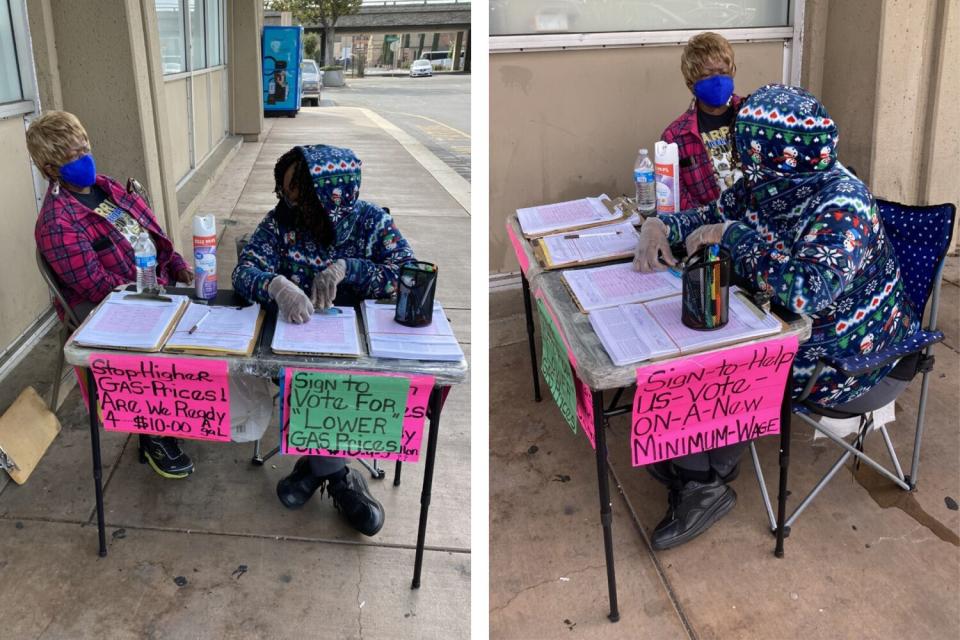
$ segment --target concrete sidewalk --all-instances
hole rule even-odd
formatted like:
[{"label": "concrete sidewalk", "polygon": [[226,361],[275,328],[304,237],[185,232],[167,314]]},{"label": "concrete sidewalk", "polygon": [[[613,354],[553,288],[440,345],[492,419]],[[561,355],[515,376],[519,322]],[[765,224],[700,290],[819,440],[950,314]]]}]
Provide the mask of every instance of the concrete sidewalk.
[{"label": "concrete sidewalk", "polygon": [[[773,556],[774,538],[769,531],[749,457],[733,485],[739,497],[735,510],[701,537],[672,551],[652,552],[646,540],[666,510],[666,491],[643,470],[630,467],[628,417],[612,419],[608,437],[612,475],[613,529],[621,621],[610,623],[594,454],[583,435],[571,433],[544,386],[544,402],[533,402],[530,364],[522,315],[514,315],[518,305],[491,306],[490,396],[491,400],[490,577],[490,636],[497,639],[580,638],[708,639],[905,638],[951,639],[960,637],[960,489],[960,431],[957,418],[960,367],[958,317],[960,298],[956,257],[948,261],[940,310],[945,342],[935,347],[936,367],[932,375],[917,492],[906,494],[865,466],[855,472],[849,462],[794,524],[782,560]],[[790,468],[791,510],[839,456],[838,449],[822,440],[812,441],[812,431],[794,418]],[[889,427],[903,465],[908,468],[920,385],[917,379],[897,403],[897,422]],[[769,490],[776,499],[778,438],[761,438],[757,447]],[[884,461],[880,437],[868,439],[867,452]]]},{"label": "concrete sidewalk", "polygon": [[[366,539],[343,524],[328,498],[315,497],[300,511],[286,511],[275,496],[276,482],[290,471],[295,458],[278,455],[261,468],[251,465],[252,444],[184,443],[196,465],[196,474],[183,481],[163,480],[137,461],[136,438],[101,431],[109,556],[98,558],[87,416],[75,388],[58,413],[64,429],[24,486],[0,479],[0,638],[464,638],[470,635],[469,384],[454,388],[442,416],[421,590],[410,590],[424,465],[405,464],[402,487],[392,486],[393,463],[386,463],[387,481],[370,481],[371,490],[386,507],[386,524],[378,536]],[[233,239],[252,230],[276,202],[272,169],[277,158],[295,144],[324,143],[351,147],[364,162],[361,198],[389,207],[419,257],[442,265],[438,295],[469,358],[469,216],[447,189],[465,185],[442,185],[407,148],[360,109],[332,108],[290,119],[269,119],[263,143],[244,144],[203,200],[199,211],[216,213],[220,234],[218,251],[220,287],[228,287],[236,257]],[[51,334],[0,388],[0,411],[28,384],[44,393],[50,381],[57,345]],[[182,247],[190,247],[190,229],[180,229]],[[263,440],[270,444],[278,439],[274,423]]]}]

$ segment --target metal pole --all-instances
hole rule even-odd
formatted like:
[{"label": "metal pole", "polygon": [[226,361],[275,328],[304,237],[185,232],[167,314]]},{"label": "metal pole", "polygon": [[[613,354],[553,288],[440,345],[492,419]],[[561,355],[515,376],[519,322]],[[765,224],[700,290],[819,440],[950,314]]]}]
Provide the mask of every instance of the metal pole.
[{"label": "metal pole", "polygon": [[785,522],[790,444],[792,411],[791,390],[792,375],[788,374],[781,409],[781,431],[779,459],[780,471],[779,485],[775,556],[781,559],[784,555],[784,540],[786,527]]},{"label": "metal pole", "polygon": [[593,406],[594,428],[596,447],[596,459],[599,489],[600,511],[600,517],[603,533],[610,607],[609,619],[613,622],[619,621],[620,617],[618,606],[612,535],[612,514],[609,484],[607,449],[604,426],[603,403],[603,391],[593,391]]},{"label": "metal pole", "polygon": [[420,588],[422,562],[425,543],[425,537],[429,506],[430,502],[439,426],[443,395],[443,387],[435,387],[431,394],[429,404],[430,408],[428,441],[424,475],[416,552],[415,559],[414,575],[411,588],[416,589]]},{"label": "metal pole", "polygon": [[96,383],[91,369],[88,367],[86,376],[88,388],[87,393],[89,407],[93,472],[95,487],[96,505],[99,541],[99,557],[106,557],[107,553],[105,538],[105,528],[104,505],[102,483],[102,471],[101,452],[99,436],[99,426]]},{"label": "metal pole", "polygon": [[528,340],[533,378],[534,392],[535,401],[539,403],[542,399],[540,388],[539,375],[537,367],[536,350],[534,332],[534,325],[532,311],[532,304],[529,284],[525,274],[521,274]]}]

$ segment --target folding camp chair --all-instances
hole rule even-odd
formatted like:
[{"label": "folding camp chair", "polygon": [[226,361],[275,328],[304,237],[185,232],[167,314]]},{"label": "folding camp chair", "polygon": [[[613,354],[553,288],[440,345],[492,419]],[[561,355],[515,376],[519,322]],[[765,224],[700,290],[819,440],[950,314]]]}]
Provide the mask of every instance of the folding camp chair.
[{"label": "folding camp chair", "polygon": [[[834,442],[845,451],[784,522],[784,533],[788,533],[792,524],[851,457],[868,465],[905,491],[913,491],[917,483],[929,381],[928,376],[935,364],[931,345],[944,339],[943,333],[936,330],[940,289],[944,259],[952,238],[956,212],[956,205],[909,206],[877,199],[880,218],[899,262],[901,275],[907,295],[916,313],[922,316],[932,295],[927,326],[899,343],[878,352],[843,359],[824,357],[817,362],[812,377],[794,403],[796,416]],[[850,377],[860,376],[895,362],[898,376],[912,378],[919,372],[922,379],[910,473],[905,475],[885,425],[874,426],[872,412],[881,406],[867,408],[861,413],[850,413],[820,406],[807,398],[824,367],[829,366]],[[835,418],[859,418],[859,427],[853,445],[820,425],[810,414]],[[864,440],[872,429],[880,432],[893,469],[888,469],[863,452]],[[772,530],[776,533],[777,525],[755,447],[751,441],[750,451],[755,471]]]},{"label": "folding camp chair", "polygon": [[[261,439],[254,441],[254,451],[251,462],[256,465],[261,466],[280,451],[280,446],[278,445],[264,455],[261,452]],[[361,459],[356,460],[369,471],[372,477],[376,479],[383,479],[386,471],[380,468],[375,458],[372,465],[365,460]],[[235,244],[237,258],[239,262],[241,252],[248,242],[250,238],[249,234],[244,234],[236,239]],[[399,475],[397,475],[397,480],[399,479]]]}]

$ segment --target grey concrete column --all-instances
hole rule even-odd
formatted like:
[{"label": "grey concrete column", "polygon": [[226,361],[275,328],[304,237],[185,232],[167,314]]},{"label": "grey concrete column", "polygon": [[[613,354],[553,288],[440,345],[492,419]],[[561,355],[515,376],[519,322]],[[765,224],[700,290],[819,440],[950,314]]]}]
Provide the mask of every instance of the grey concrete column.
[{"label": "grey concrete column", "polygon": [[[63,108],[77,115],[88,131],[99,171],[123,181],[128,177],[135,177],[147,187],[151,194],[154,213],[173,240],[177,237],[177,215],[174,185],[164,179],[160,155],[163,120],[157,112],[158,96],[156,81],[151,76],[151,67],[159,64],[155,33],[146,34],[142,2],[150,14],[154,11],[153,3],[145,0],[83,0],[51,3],[49,16],[54,36]],[[148,35],[153,38],[154,48],[148,45]]]},{"label": "grey concrete column", "polygon": [[258,0],[237,0],[224,4],[227,8],[227,33],[230,106],[230,130],[233,134],[242,135],[247,142],[259,140],[263,127],[261,41],[263,18],[262,2]]},{"label": "grey concrete column", "polygon": [[53,22],[51,4],[51,0],[27,0],[27,9],[41,110],[53,109],[60,110],[63,106]]},{"label": "grey concrete column", "polygon": [[456,34],[456,38],[455,42],[453,63],[452,70],[457,71],[461,70],[460,61],[460,53],[462,48],[463,42],[463,38],[464,32],[459,30]]}]

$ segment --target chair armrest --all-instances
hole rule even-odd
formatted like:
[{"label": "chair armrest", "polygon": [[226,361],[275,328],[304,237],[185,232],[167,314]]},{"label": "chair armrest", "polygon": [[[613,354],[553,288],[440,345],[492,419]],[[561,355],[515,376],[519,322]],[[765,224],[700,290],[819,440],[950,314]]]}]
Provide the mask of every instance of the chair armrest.
[{"label": "chair armrest", "polygon": [[870,354],[838,358],[825,356],[821,359],[829,366],[850,377],[855,377],[883,367],[900,359],[922,350],[930,345],[943,340],[944,334],[940,331],[933,332],[920,330],[903,341],[879,351]]}]

